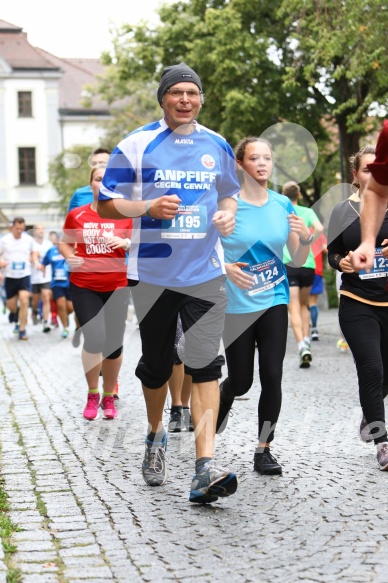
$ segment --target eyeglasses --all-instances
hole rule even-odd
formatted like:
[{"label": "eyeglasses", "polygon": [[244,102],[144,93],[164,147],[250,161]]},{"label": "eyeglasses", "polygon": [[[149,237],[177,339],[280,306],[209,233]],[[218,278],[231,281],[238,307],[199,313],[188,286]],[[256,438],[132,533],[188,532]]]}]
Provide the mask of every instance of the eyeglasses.
[{"label": "eyeglasses", "polygon": [[168,89],[164,92],[176,99],[182,99],[185,93],[187,97],[190,100],[198,100],[202,94],[203,93],[193,90],[186,91],[175,89]]}]

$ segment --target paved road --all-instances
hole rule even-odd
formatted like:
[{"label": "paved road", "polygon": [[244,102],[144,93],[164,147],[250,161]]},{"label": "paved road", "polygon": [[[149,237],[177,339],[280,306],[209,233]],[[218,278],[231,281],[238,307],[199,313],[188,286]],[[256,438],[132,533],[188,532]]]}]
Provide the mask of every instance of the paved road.
[{"label": "paved road", "polygon": [[[140,472],[145,428],[145,409],[138,382],[133,373],[140,351],[139,333],[131,323],[127,327],[125,341],[125,361],[120,378],[119,420],[87,422],[82,418],[85,395],[79,349],[73,349],[70,340],[61,340],[57,329],[45,336],[38,327],[29,326],[29,342],[15,340],[5,316],[0,316],[0,389],[2,472],[12,508],[11,518],[22,528],[14,537],[17,548],[12,564],[22,571],[25,583],[116,581],[125,582],[269,582],[388,582],[387,474],[377,471],[374,446],[361,443],[356,433],[359,414],[356,378],[351,354],[340,354],[336,348],[338,329],[335,311],[322,311],[320,318],[321,341],[314,343],[313,364],[309,370],[299,370],[295,344],[291,332],[284,370],[284,401],[273,450],[284,468],[283,476],[264,477],[253,472],[257,400],[260,386],[257,379],[246,400],[237,401],[226,432],[217,438],[217,459],[237,471],[240,487],[234,496],[204,507],[189,504],[188,495],[193,467],[193,434],[172,435],[169,440],[170,474],[164,488],[146,488]],[[6,580],[6,565],[0,556],[0,583]]]}]

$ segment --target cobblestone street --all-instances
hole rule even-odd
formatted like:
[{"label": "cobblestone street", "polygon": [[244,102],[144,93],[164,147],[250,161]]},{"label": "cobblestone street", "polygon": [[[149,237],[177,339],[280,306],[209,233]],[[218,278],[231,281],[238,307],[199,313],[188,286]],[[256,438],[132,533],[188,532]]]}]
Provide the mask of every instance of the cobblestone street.
[{"label": "cobblestone street", "polygon": [[[340,353],[335,345],[339,335],[336,310],[321,310],[319,323],[320,341],[312,343],[313,359],[311,369],[299,369],[296,345],[290,329],[284,369],[283,406],[272,451],[283,467],[283,476],[261,476],[253,471],[253,454],[256,443],[258,395],[260,388],[258,377],[246,399],[237,400],[226,431],[216,440],[216,459],[235,470],[240,481],[236,495],[206,506],[190,505],[188,497],[194,466],[194,438],[192,433],[169,435],[170,476],[165,486],[151,489],[144,484],[141,472],[146,426],[145,407],[139,382],[133,373],[140,354],[139,330],[128,322],[124,347],[124,362],[120,377],[119,420],[87,422],[82,416],[86,395],[79,348],[73,349],[70,338],[62,341],[58,329],[44,335],[39,326],[28,325],[29,342],[19,342],[5,316],[0,315],[0,413],[1,470],[11,509],[10,517],[21,528],[12,538],[18,549],[11,557],[13,567],[22,570],[24,583],[95,581],[211,583],[222,581],[284,583],[299,581],[333,583],[340,581],[386,583],[388,579],[387,473],[377,470],[374,446],[361,443],[357,430],[360,414],[355,368],[350,353]],[[7,568],[4,558],[0,553],[0,583],[6,582]]]}]

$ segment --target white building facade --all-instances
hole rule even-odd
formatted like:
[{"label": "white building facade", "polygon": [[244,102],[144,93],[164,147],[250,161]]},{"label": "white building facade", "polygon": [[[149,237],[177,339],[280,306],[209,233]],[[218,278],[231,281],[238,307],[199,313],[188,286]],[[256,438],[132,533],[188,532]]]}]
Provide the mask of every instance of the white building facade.
[{"label": "white building facade", "polygon": [[83,87],[95,81],[94,74],[101,71],[97,60],[70,60],[60,59],[29,44],[25,33],[17,26],[0,20],[0,152],[0,210],[11,221],[16,216],[23,216],[28,226],[38,222],[54,229],[62,224],[63,218],[55,204],[57,193],[49,183],[48,164],[64,149],[79,145],[90,146],[91,152],[99,145],[103,135],[99,122],[109,117],[107,106],[101,103],[94,103],[91,109],[84,108],[81,103]]}]

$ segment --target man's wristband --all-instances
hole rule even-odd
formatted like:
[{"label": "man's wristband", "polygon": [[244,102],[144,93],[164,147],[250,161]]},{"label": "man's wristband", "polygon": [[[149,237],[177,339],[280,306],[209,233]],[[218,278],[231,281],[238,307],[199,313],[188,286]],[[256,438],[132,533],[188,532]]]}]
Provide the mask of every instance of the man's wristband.
[{"label": "man's wristband", "polygon": [[303,239],[300,237],[299,236],[299,241],[302,246],[306,246],[311,244],[313,240],[314,237],[312,233],[311,233],[309,237],[307,239]]},{"label": "man's wristband", "polygon": [[146,207],[145,212],[148,217],[152,218],[152,216],[150,212],[151,201],[147,201],[146,203]]}]

